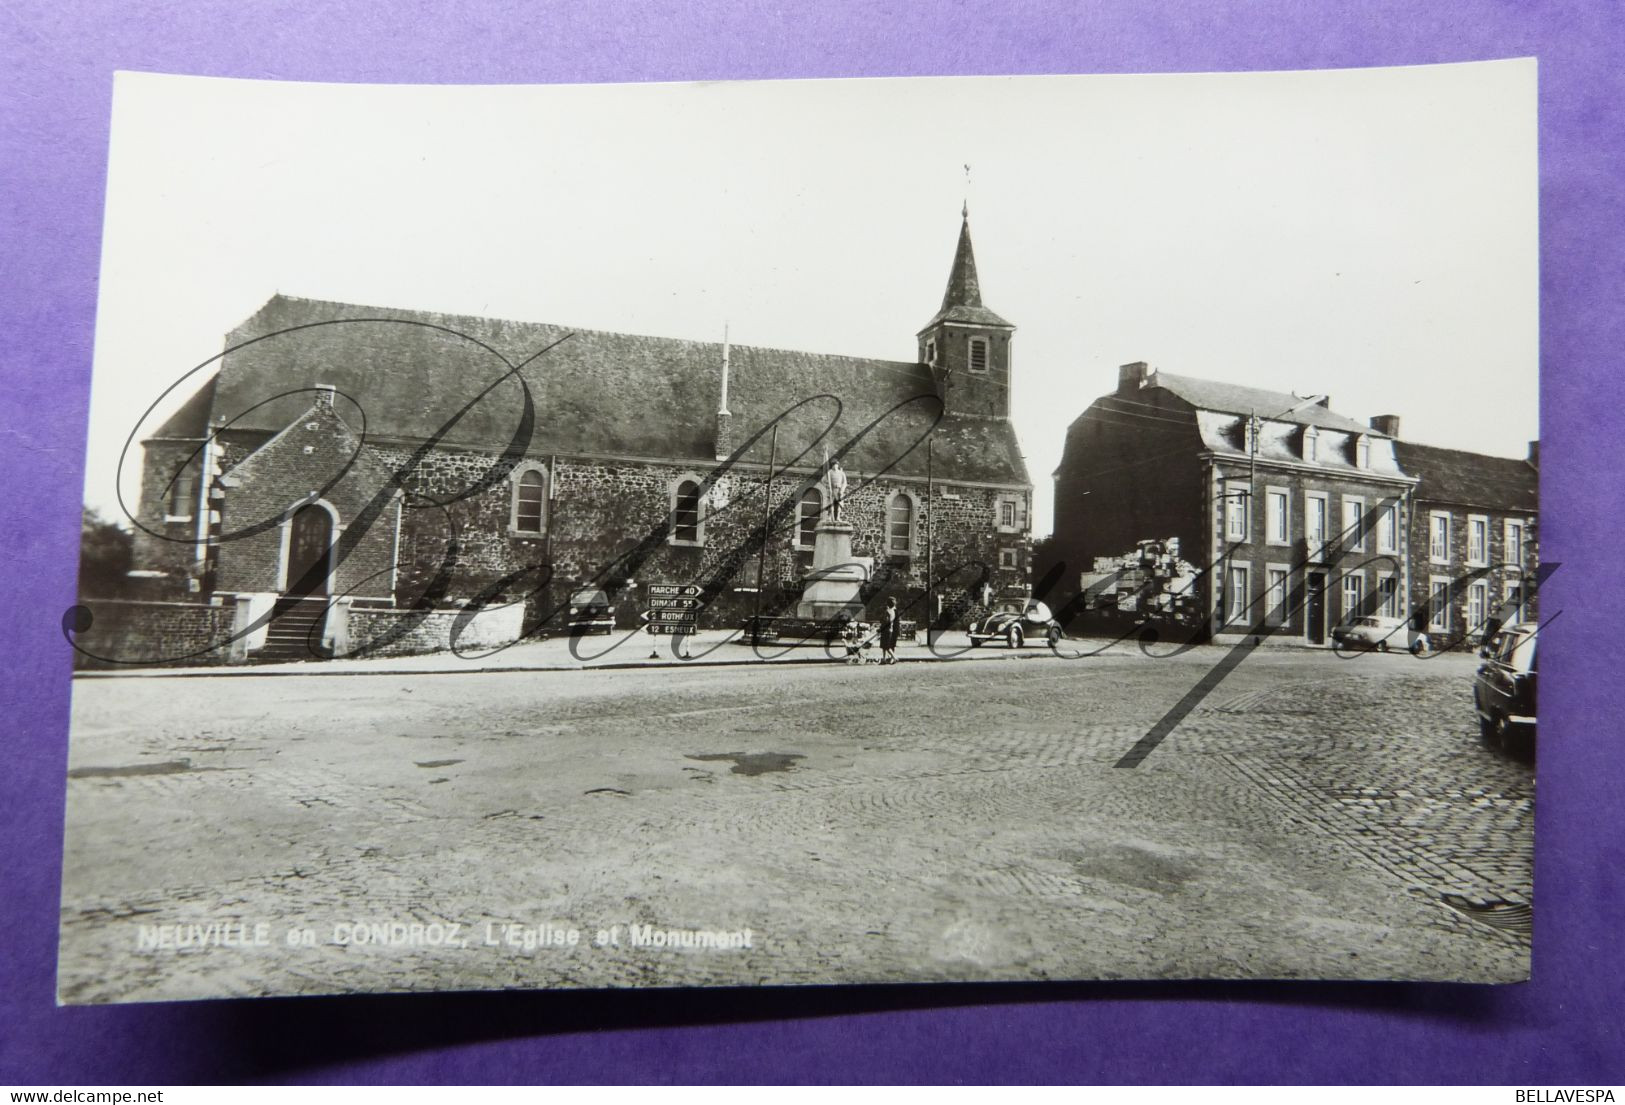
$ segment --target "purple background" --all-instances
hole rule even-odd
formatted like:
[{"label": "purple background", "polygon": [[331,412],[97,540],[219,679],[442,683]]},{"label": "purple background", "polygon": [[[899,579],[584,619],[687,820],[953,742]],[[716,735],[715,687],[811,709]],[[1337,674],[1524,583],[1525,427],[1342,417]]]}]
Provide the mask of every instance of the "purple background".
[{"label": "purple background", "polygon": [[[720,0],[628,5],[500,0],[264,3],[195,0],[176,13],[168,2],[9,0],[0,27],[0,459],[14,510],[0,534],[8,595],[0,609],[7,752],[0,774],[0,839],[7,845],[0,895],[0,1082],[391,1081],[632,1081],[1625,1082],[1622,956],[1622,765],[1616,656],[1590,646],[1619,624],[1622,493],[1622,229],[1625,225],[1625,9],[1608,0],[1539,3],[1312,0],[1117,0],[817,5]],[[1270,69],[1415,64],[1531,55],[1540,58],[1544,559],[1564,564],[1545,589],[1544,611],[1561,611],[1544,654],[1534,982],[1508,988],[1389,984],[1062,984],[300,999],[56,1009],[53,986],[70,661],[57,621],[72,599],[113,70],[117,68],[288,80],[495,83]]]}]

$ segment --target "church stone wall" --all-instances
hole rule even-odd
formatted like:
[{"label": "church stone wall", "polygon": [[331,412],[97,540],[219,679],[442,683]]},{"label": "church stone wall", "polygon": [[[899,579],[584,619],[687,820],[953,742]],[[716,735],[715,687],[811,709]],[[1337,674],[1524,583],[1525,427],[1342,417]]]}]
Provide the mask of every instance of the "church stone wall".
[{"label": "church stone wall", "polygon": [[[727,472],[704,516],[702,546],[681,545],[661,536],[636,563],[626,557],[670,517],[676,484],[684,478],[703,479],[715,464],[530,457],[523,463],[544,469],[552,495],[544,534],[513,534],[513,483],[507,470],[492,477],[496,456],[444,448],[428,454],[412,471],[402,509],[398,549],[394,545],[394,509],[386,511],[340,574],[334,593],[386,597],[391,553],[396,557],[395,605],[412,607],[427,596],[435,607],[452,608],[480,594],[492,601],[528,601],[527,631],[564,629],[570,591],[584,585],[609,589],[620,625],[635,625],[651,583],[723,581],[723,587],[701,616],[703,626],[736,626],[756,611],[760,559],[764,614],[792,612],[812,553],[796,548],[797,502],[810,472],[775,474],[772,506],[788,505],[772,533],[765,557],[758,556],[767,480],[760,469]],[[963,622],[989,592],[1027,583],[1029,492],[937,483],[933,559],[940,599]],[[908,616],[926,620],[925,482],[884,477],[871,481],[852,471],[842,517],[855,524],[854,555],[874,558],[875,574],[863,597],[875,611],[888,595],[897,595]],[[270,465],[262,455],[251,478],[225,490],[224,529],[275,515],[307,491],[306,455],[293,449]],[[279,526],[219,548],[217,588],[223,591],[276,591],[283,541]],[[389,474],[405,467],[412,452],[407,447],[368,445],[362,461],[329,495],[346,525]],[[888,504],[899,490],[912,496],[915,524],[912,555],[888,554]],[[264,441],[226,441],[222,466],[228,473]],[[1017,532],[998,532],[1000,496],[1020,501]],[[378,587],[361,582],[368,573],[377,573]]]},{"label": "church stone wall", "polygon": [[[282,590],[280,577],[286,539],[287,511],[316,490],[337,516],[334,540],[353,525],[384,488],[385,479],[375,466],[349,462],[355,445],[343,428],[318,416],[256,453],[252,443],[236,442],[226,446],[224,496],[220,499],[222,539],[216,550],[215,589],[224,592],[269,592]],[[396,508],[387,502],[364,532],[343,534],[355,542],[335,567],[328,586],[331,595],[390,599],[395,551]],[[277,518],[281,520],[257,532],[232,536]],[[252,455],[252,462],[238,466],[245,453]]]},{"label": "church stone wall", "polygon": [[[179,441],[153,441],[145,444],[139,500],[131,505],[142,525],[134,529],[134,564],[137,569],[163,572],[170,576],[175,592],[186,591],[188,578],[196,576],[197,522],[195,515],[183,521],[167,521],[168,488],[177,471],[197,453],[200,443]],[[194,471],[199,462],[191,460]]]}]

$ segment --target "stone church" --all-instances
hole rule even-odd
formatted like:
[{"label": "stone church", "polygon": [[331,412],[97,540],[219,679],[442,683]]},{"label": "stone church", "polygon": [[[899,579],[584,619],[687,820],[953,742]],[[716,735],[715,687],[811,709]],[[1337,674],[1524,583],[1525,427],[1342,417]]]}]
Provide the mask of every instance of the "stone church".
[{"label": "stone church", "polygon": [[[962,222],[942,306],[917,333],[914,361],[892,361],[575,329],[563,326],[324,302],[277,295],[231,333],[213,374],[145,444],[137,562],[153,603],[201,610],[200,641],[240,636],[216,662],[266,656],[420,651],[446,647],[455,621],[466,639],[496,642],[563,626],[572,592],[601,589],[623,625],[633,621],[652,584],[704,583],[700,626],[727,626],[793,606],[827,502],[818,478],[833,455],[850,480],[841,515],[856,526],[852,553],[875,559],[866,600],[896,595],[921,623],[929,605],[958,622],[992,594],[1027,584],[1032,486],[1010,421],[1012,325],[983,304],[967,217]],[[168,611],[178,646],[187,644],[186,615]]]}]

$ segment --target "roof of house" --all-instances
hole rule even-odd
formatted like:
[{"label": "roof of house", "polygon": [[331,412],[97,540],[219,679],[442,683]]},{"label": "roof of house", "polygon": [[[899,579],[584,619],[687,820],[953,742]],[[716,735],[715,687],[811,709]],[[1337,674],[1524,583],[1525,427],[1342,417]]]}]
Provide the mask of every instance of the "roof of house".
[{"label": "roof of house", "polygon": [[[276,295],[230,335],[218,374],[163,427],[172,436],[202,436],[206,423],[275,434],[309,407],[314,388],[330,385],[360,407],[367,437],[419,443],[438,434],[445,445],[499,453],[519,436],[525,389],[534,402],[534,425],[525,452],[638,457],[691,464],[702,473],[715,464],[715,426],[721,387],[723,344],[569,328],[556,325],[344,304]],[[931,439],[935,475],[948,480],[1024,485],[1030,483],[1011,425],[1003,420],[950,415],[930,429],[939,407],[930,370],[919,364],[731,345],[728,402],[736,447],[786,410],[778,432],[777,463],[811,466],[856,438],[842,465],[855,474],[925,475],[927,436]],[[769,434],[763,433],[744,458],[765,463],[769,457]]]},{"label": "roof of house", "polygon": [[944,321],[1009,328],[1014,329],[1011,324],[983,304],[968,223],[968,210],[963,218],[955,254],[940,310],[920,331],[928,330]]},{"label": "roof of house", "polygon": [[1491,510],[1532,513],[1538,511],[1538,470],[1525,459],[1493,456],[1396,440],[1393,445],[1401,464],[1408,474],[1419,477],[1416,493],[1418,500],[1482,507]]},{"label": "roof of house", "polygon": [[1367,424],[1333,411],[1317,402],[1308,402],[1298,395],[1216,381],[1171,374],[1158,370],[1147,387],[1162,387],[1197,408],[1239,415],[1257,414],[1261,419],[1307,425],[1378,437],[1385,437]]}]

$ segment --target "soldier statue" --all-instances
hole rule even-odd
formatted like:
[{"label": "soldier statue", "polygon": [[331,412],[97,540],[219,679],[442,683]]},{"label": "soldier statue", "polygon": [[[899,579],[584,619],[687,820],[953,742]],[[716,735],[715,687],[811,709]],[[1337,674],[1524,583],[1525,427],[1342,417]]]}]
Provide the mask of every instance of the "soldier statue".
[{"label": "soldier statue", "polygon": [[833,521],[840,521],[842,504],[847,486],[847,477],[838,460],[828,462],[826,477],[830,507],[830,516]]}]

